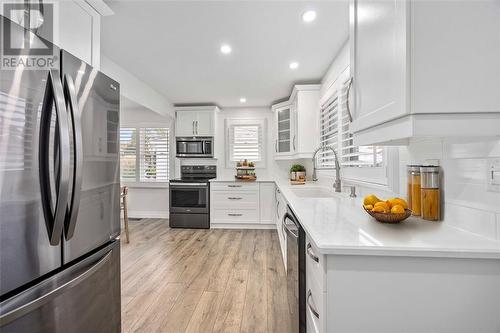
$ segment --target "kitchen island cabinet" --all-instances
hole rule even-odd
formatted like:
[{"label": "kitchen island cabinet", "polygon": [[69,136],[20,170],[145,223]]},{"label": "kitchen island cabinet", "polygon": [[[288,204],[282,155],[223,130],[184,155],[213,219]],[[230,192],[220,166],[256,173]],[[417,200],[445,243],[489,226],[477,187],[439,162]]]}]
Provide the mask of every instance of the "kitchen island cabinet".
[{"label": "kitchen island cabinet", "polygon": [[[362,210],[362,200],[351,198],[315,184],[306,184],[297,189],[286,182],[276,181],[277,188],[298,219],[306,233],[306,288],[304,292],[307,300],[306,313],[308,332],[495,332],[500,330],[500,318],[497,313],[500,308],[500,242],[458,229],[444,223],[425,221],[412,217],[399,224],[384,224],[377,222]],[[330,190],[331,197],[314,197],[315,193],[323,193]]]}]

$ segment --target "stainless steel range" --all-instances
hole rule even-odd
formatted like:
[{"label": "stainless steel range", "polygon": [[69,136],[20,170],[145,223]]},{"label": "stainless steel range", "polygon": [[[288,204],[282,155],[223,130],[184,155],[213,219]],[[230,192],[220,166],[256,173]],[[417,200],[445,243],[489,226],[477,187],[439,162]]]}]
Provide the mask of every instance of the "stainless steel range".
[{"label": "stainless steel range", "polygon": [[198,165],[194,166],[181,166],[181,178],[170,180],[169,190],[170,206],[170,214],[169,225],[173,228],[210,228],[210,222],[209,215],[210,211],[209,184],[209,180],[216,177],[216,166],[212,165]]}]

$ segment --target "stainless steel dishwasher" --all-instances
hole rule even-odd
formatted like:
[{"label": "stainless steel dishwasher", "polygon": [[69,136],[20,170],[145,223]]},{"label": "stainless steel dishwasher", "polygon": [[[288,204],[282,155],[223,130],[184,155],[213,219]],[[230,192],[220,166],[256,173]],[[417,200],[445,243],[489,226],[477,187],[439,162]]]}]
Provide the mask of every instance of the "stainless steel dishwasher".
[{"label": "stainless steel dishwasher", "polygon": [[292,320],[292,333],[306,333],[306,306],[305,255],[305,233],[298,220],[288,205],[287,211],[283,219],[283,226],[287,239],[287,292],[290,315]]}]

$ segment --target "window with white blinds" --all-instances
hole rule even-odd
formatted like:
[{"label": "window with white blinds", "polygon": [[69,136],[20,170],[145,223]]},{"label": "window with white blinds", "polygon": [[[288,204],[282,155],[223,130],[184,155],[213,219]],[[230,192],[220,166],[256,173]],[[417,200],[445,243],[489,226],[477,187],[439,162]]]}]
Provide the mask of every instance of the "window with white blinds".
[{"label": "window with white blinds", "polygon": [[137,132],[136,128],[120,128],[120,163],[121,181],[136,181],[136,172],[137,136]]},{"label": "window with white blinds", "polygon": [[377,167],[382,166],[383,158],[383,148],[378,146],[355,146],[354,144],[353,135],[350,129],[350,125],[351,123],[349,119],[347,105],[347,92],[349,84],[349,80],[346,80],[342,85],[340,92],[341,108],[341,117],[340,124],[341,140],[340,144],[341,150],[340,154],[341,156],[341,166],[346,167]]},{"label": "window with white blinds", "polygon": [[169,132],[168,128],[140,128],[140,182],[152,182],[159,181],[164,182],[169,180]]},{"label": "window with white blinds", "polygon": [[149,127],[145,128],[120,128],[120,158],[121,180],[124,182],[168,182],[169,178],[169,129],[162,127]]},{"label": "window with white blinds", "polygon": [[[340,161],[341,167],[378,167],[383,165],[383,148],[374,146],[355,146],[353,140],[353,136],[350,130],[350,124],[347,107],[347,91],[350,80],[345,80],[339,88],[335,90],[327,100],[320,106],[320,144],[323,146],[331,146],[337,151]],[[317,165],[321,168],[335,168],[334,157],[332,150],[325,150],[319,152],[317,156]]]},{"label": "window with white blinds", "polygon": [[[322,104],[320,111],[320,145],[325,146],[331,146],[337,150],[338,146],[338,135],[339,101],[338,94],[333,94],[326,102]],[[318,166],[326,168],[335,168],[334,156],[332,150],[324,150],[319,152],[318,153],[317,158]]]},{"label": "window with white blinds", "polygon": [[258,162],[262,160],[262,128],[260,124],[234,124],[229,127],[229,158],[231,162],[246,160],[254,162]]}]

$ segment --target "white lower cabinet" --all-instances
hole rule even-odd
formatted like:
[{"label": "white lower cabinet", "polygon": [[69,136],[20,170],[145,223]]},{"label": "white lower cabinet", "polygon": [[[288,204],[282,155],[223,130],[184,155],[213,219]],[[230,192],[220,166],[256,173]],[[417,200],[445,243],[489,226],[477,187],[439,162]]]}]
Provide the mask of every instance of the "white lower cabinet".
[{"label": "white lower cabinet", "polygon": [[257,182],[253,183],[227,182],[212,182],[210,188],[210,193],[211,202],[210,207],[211,213],[211,225],[214,227],[252,227],[259,228],[259,224],[265,227],[274,225],[274,182],[264,183]]},{"label": "white lower cabinet", "polygon": [[312,241],[307,236],[306,241],[306,309],[307,331],[310,332],[326,332],[326,301],[327,297],[326,292],[326,256],[319,253]]},{"label": "white lower cabinet", "polygon": [[215,209],[213,216],[213,223],[232,223],[236,224],[241,223],[255,223],[256,220],[258,220],[258,211],[255,209]]},{"label": "white lower cabinet", "polygon": [[274,183],[259,183],[259,195],[260,217],[260,224],[274,224],[274,212],[275,202],[274,198],[275,194],[275,187]]},{"label": "white lower cabinet", "polygon": [[[306,239],[306,317],[308,333],[335,332],[444,332],[449,333],[464,332],[497,332],[500,325],[500,320],[497,314],[500,307],[500,267],[498,260],[472,259],[440,257],[408,257],[373,255],[340,255],[336,254],[320,255],[310,239]],[[307,244],[312,244],[308,252]]]},{"label": "white lower cabinet", "polygon": [[283,221],[286,211],[287,203],[280,190],[276,187],[275,195],[276,215],[276,225],[278,237],[280,245],[280,249],[282,254],[284,266],[286,272],[287,266],[287,257],[286,253],[287,249],[286,242],[286,236],[285,232],[283,228]]}]

